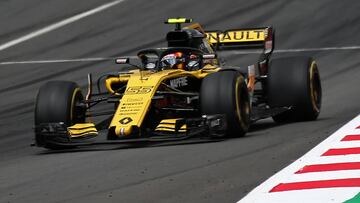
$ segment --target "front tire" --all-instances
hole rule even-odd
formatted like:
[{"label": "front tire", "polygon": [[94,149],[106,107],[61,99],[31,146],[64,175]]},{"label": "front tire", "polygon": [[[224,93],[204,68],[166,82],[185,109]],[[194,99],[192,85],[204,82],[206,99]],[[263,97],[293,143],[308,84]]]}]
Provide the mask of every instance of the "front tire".
[{"label": "front tire", "polygon": [[207,115],[222,114],[226,116],[227,124],[227,130],[226,135],[239,136],[244,136],[248,130],[250,122],[250,107],[249,96],[246,85],[244,77],[240,73],[233,71],[223,71],[221,72],[213,73],[203,79],[200,92],[200,103],[201,113]]},{"label": "front tire", "polygon": [[[85,122],[85,113],[86,109],[79,104],[83,103],[84,99],[80,89],[77,84],[73,82],[63,81],[52,81],[47,83],[40,87],[36,100],[35,113],[35,126],[46,123],[58,123],[62,122],[67,127],[72,125],[76,123],[81,123]],[[35,133],[35,140],[37,145],[52,149],[57,149],[60,148],[52,144],[47,143],[44,137],[39,133]]]},{"label": "front tire", "polygon": [[282,122],[301,121],[307,121],[316,120],[320,113],[322,96],[321,81],[319,71],[316,62],[310,57],[289,57],[285,58],[273,59],[269,68],[268,79],[267,86],[268,84],[268,101],[270,107],[291,107],[291,109],[280,114],[273,116],[274,121],[282,123]]}]

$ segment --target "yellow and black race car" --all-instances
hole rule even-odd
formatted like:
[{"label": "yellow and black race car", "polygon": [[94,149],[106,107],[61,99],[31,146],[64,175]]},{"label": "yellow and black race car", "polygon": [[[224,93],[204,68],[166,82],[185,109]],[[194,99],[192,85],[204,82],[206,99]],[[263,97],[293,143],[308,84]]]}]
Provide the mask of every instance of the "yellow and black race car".
[{"label": "yellow and black race car", "polygon": [[[182,23],[191,23],[192,19],[180,18],[168,19],[165,23],[177,25],[175,30],[168,33],[166,37],[169,47],[141,50],[137,55],[141,65],[133,65],[128,58],[117,58],[116,63],[129,65],[128,71],[106,74],[97,80],[98,92],[93,94],[92,75],[88,75],[89,82],[86,96],[84,97],[77,83],[65,81],[51,81],[41,87],[37,96],[35,114],[35,135],[36,145],[47,148],[56,149],[96,143],[96,137],[105,137],[108,141],[120,143],[179,140],[197,136],[216,138],[227,136],[243,136],[248,130],[250,124],[260,119],[271,117],[277,122],[285,122],[307,120],[315,120],[320,113],[321,101],[321,85],[319,71],[313,58],[300,56],[296,57],[280,58],[269,60],[274,48],[274,31],[272,27],[205,32],[198,23],[182,28]],[[216,53],[225,49],[243,49],[245,48],[259,48],[263,50],[260,58],[255,65],[244,67],[222,65]],[[113,103],[110,110],[95,109],[101,104]],[[101,91],[101,84],[105,85],[106,91]],[[100,120],[95,119],[100,116],[107,118]]]}]

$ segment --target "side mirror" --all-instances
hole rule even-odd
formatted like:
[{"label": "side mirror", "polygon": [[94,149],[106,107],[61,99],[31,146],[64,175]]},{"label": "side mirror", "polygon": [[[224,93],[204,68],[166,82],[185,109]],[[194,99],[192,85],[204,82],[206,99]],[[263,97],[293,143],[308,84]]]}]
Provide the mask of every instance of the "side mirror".
[{"label": "side mirror", "polygon": [[156,66],[156,64],[154,63],[148,63],[145,65],[146,69],[154,69]]},{"label": "side mirror", "polygon": [[216,54],[205,54],[201,56],[203,57],[201,58],[206,59],[216,59]]},{"label": "side mirror", "polygon": [[117,58],[115,61],[116,64],[128,64],[129,62],[129,58]]}]

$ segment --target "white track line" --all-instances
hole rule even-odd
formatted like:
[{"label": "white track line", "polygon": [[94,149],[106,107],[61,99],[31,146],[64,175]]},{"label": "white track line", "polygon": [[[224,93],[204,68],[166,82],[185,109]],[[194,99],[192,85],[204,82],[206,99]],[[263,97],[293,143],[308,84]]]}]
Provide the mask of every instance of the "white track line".
[{"label": "white track line", "polygon": [[[3,65],[30,64],[36,64],[57,63],[63,63],[80,62],[101,61],[114,60],[117,58],[111,57],[98,57],[96,58],[88,58],[68,59],[64,59],[44,60],[22,61],[10,61],[0,62],[0,66]],[[291,49],[284,49],[274,50],[274,53],[291,53],[304,52],[329,51],[350,50],[359,50],[360,46],[345,46],[343,47],[335,47],[313,48]],[[262,52],[263,51],[257,50],[259,51],[243,51],[239,50],[241,51],[227,51],[220,53],[221,56],[234,55],[256,54],[258,54]],[[135,56],[123,56],[121,57],[138,58]],[[115,1],[118,2],[120,1]]]},{"label": "white track line", "polygon": [[[119,57],[97,57],[93,58],[87,58],[69,59],[61,59],[47,60],[43,60],[25,61],[16,61],[0,62],[0,66],[3,65],[8,65],[27,64],[38,64],[57,63],[64,63],[83,62],[90,62],[103,61],[107,61],[114,60]],[[139,58],[136,56],[122,56],[122,58]]]},{"label": "white track line", "polygon": [[4,62],[0,62],[0,65],[8,65],[25,64],[39,64],[56,63],[62,63],[79,62],[83,62],[96,61],[100,61],[115,60],[115,58],[80,58],[78,59],[64,59],[46,60],[28,61],[14,61]]},{"label": "white track line", "polygon": [[325,51],[342,50],[359,50],[360,48],[360,46],[344,46],[342,47],[329,47],[317,48],[313,48],[295,49],[291,49],[275,50],[274,53],[278,53],[295,52],[306,52],[321,51]]},{"label": "white track line", "polygon": [[118,4],[126,0],[116,0],[109,3],[107,3],[93,9],[87,11],[68,18],[40,29],[30,33],[26,35],[16,39],[8,42],[4,44],[0,45],[0,51],[2,51],[6,49],[36,37],[47,33],[64,26],[94,14],[109,8]]},{"label": "white track line", "polygon": [[[274,53],[289,53],[308,52],[329,51],[349,50],[360,50],[360,46],[341,46],[339,47],[328,47],[312,48],[308,48],[290,49],[282,49],[274,50],[273,54]],[[246,51],[248,50],[241,51],[243,50],[239,50],[237,51],[226,51],[223,53],[220,54],[223,55],[238,55],[253,54],[257,54],[262,53],[262,50],[256,50]]]}]

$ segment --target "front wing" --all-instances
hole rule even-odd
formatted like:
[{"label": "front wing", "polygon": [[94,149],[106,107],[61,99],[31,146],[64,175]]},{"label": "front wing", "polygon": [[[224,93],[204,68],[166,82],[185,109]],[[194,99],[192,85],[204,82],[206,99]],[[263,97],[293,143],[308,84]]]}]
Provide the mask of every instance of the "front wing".
[{"label": "front wing", "polygon": [[[63,123],[46,123],[38,125],[35,129],[36,137],[36,141],[35,145],[43,147],[55,148],[60,149],[70,147],[110,144],[123,144],[140,143],[144,144],[149,143],[160,143],[181,141],[196,137],[201,138],[219,138],[224,137],[227,127],[225,115],[205,115],[200,118],[177,119],[172,128],[169,126],[164,131],[164,124],[170,125],[167,123],[161,123],[157,129],[145,129],[139,130],[131,136],[123,138],[119,137],[116,139],[110,138],[106,135],[108,130],[97,131],[93,124],[78,124],[68,127]],[[186,131],[182,126],[186,125]]]}]

